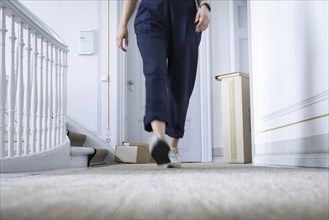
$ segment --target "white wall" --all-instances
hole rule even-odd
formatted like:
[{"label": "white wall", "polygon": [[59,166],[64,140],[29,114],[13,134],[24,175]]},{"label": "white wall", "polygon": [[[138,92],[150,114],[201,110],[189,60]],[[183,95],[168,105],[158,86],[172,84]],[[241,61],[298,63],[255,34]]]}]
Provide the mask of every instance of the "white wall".
[{"label": "white wall", "polygon": [[261,164],[297,165],[308,166],[328,166],[328,83],[328,1],[251,1],[251,8],[252,67],[252,74],[254,114],[254,163]]}]

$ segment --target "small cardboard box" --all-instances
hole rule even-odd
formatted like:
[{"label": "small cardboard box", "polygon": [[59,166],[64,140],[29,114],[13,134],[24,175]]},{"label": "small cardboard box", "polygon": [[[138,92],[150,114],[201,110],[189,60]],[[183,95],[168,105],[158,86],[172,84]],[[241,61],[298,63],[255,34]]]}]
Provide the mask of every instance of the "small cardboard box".
[{"label": "small cardboard box", "polygon": [[131,146],[146,147],[148,147],[148,144],[146,143],[138,142],[124,141],[123,140],[122,145],[128,146],[126,145]]},{"label": "small cardboard box", "polygon": [[148,147],[140,146],[121,145],[117,145],[116,147],[115,154],[115,160],[116,162],[125,163],[149,163],[151,158]]},{"label": "small cardboard box", "polygon": [[[149,145],[146,143],[138,142],[124,141],[123,140],[122,145],[128,146],[126,145],[133,146],[141,147],[145,147],[149,148]],[[150,153],[149,156],[150,154],[149,163],[155,163],[155,161],[152,157]]]}]

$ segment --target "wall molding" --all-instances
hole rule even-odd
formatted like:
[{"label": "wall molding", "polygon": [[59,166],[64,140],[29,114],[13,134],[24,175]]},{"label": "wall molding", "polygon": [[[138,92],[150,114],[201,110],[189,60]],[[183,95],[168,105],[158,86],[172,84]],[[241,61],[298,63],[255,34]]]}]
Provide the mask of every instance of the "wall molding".
[{"label": "wall molding", "polygon": [[258,122],[259,123],[263,123],[277,118],[302,109],[306,108],[306,107],[314,105],[323,101],[325,101],[329,99],[329,90],[327,90],[318,94],[303,100],[299,102],[282,109],[269,114],[260,118]]},{"label": "wall molding", "polygon": [[267,129],[259,131],[261,133],[267,132],[283,128],[287,127],[301,123],[310,121],[321,118],[326,117],[328,117],[329,116],[329,112],[328,114],[325,114],[312,117],[297,121],[286,124],[272,128]]}]

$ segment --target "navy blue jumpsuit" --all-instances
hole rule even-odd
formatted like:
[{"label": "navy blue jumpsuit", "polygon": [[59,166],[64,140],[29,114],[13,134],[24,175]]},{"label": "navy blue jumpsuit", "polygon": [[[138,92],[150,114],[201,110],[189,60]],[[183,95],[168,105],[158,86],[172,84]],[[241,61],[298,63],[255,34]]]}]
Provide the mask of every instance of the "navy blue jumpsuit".
[{"label": "navy blue jumpsuit", "polygon": [[143,70],[145,78],[146,88],[146,107],[144,119],[145,131],[152,131],[151,123],[154,119],[166,122],[166,134],[174,138],[182,138],[184,134],[185,121],[190,97],[194,87],[196,75],[198,58],[198,48],[201,38],[201,34],[195,31],[195,18],[197,11],[195,0],[142,0],[139,7],[134,23],[137,42],[143,61]]}]

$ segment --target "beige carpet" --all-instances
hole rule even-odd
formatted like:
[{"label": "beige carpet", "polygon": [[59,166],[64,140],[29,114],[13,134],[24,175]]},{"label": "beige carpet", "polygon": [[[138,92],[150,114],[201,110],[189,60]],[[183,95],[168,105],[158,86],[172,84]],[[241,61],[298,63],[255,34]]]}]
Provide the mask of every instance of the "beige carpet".
[{"label": "beige carpet", "polygon": [[328,219],[328,184],[329,178],[328,169],[261,167],[245,165],[211,164],[184,164],[182,169],[168,169],[160,168],[153,164],[135,165],[122,164],[78,170],[72,170],[31,175],[1,175],[1,219],[15,218],[20,219]]}]

